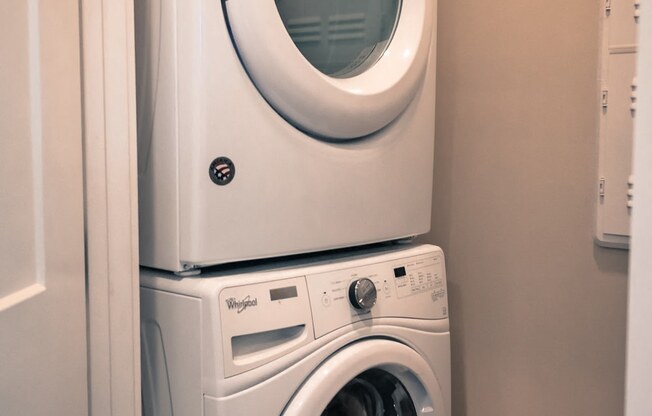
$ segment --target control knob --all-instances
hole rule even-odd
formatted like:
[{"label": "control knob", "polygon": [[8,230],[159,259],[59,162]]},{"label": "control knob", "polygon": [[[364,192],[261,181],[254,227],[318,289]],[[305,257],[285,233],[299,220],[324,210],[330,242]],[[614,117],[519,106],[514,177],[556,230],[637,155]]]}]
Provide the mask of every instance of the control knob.
[{"label": "control knob", "polygon": [[375,305],[377,298],[377,292],[373,281],[367,278],[364,278],[353,281],[349,288],[349,299],[353,307],[360,310],[367,311],[371,309]]}]

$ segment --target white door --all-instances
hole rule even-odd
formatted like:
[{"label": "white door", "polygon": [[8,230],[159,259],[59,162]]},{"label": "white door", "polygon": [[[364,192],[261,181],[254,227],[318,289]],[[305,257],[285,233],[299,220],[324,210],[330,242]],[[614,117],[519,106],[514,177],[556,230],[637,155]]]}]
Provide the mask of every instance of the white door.
[{"label": "white door", "polygon": [[85,288],[83,227],[81,119],[78,2],[74,0],[40,1],[35,0],[0,1],[0,263],[2,267],[0,274],[0,414],[4,416],[25,415],[81,416],[87,414]]}]

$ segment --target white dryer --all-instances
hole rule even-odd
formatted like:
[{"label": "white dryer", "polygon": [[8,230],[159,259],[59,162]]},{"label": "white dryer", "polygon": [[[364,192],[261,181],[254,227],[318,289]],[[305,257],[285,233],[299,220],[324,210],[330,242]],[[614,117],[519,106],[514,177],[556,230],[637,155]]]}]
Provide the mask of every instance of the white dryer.
[{"label": "white dryer", "polygon": [[136,32],[140,236],[142,265],[173,271],[191,270],[221,263],[338,248],[404,238],[428,232],[430,224],[434,129],[436,0],[144,0],[135,2]]},{"label": "white dryer", "polygon": [[386,248],[342,257],[295,261],[262,270],[231,270],[200,277],[181,278],[155,271],[143,271],[141,282],[141,316],[144,416],[216,416],[223,415],[290,416],[390,416],[450,416],[450,342],[444,259],[440,248],[428,245],[405,248]]}]

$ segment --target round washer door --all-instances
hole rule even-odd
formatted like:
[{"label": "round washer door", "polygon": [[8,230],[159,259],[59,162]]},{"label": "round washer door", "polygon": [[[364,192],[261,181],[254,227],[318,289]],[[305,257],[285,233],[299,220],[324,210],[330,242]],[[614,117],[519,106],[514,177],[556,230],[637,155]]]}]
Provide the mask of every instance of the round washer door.
[{"label": "round washer door", "polygon": [[289,416],[322,415],[356,416],[365,415],[383,416],[388,415],[405,416],[428,415],[436,416],[444,415],[445,410],[439,384],[428,363],[414,350],[400,343],[387,340],[370,340],[356,343],[338,352],[322,364],[302,386],[289,403],[282,415]]},{"label": "round washer door", "polygon": [[238,52],[251,78],[267,101],[285,118],[304,131],[324,138],[344,140],[365,136],[385,127],[405,109],[418,90],[427,66],[432,32],[435,24],[435,0],[229,0],[225,2],[229,23]]}]

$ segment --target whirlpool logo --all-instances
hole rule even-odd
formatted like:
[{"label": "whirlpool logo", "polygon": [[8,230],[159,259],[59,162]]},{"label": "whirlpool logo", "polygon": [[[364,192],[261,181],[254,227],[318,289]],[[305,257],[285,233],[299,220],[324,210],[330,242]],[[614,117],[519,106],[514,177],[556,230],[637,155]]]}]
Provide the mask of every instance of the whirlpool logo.
[{"label": "whirlpool logo", "polygon": [[233,310],[233,309],[237,310],[238,314],[242,312],[249,307],[257,307],[257,298],[250,299],[252,298],[249,295],[242,299],[240,301],[233,297],[226,299],[225,301],[229,310]]}]

